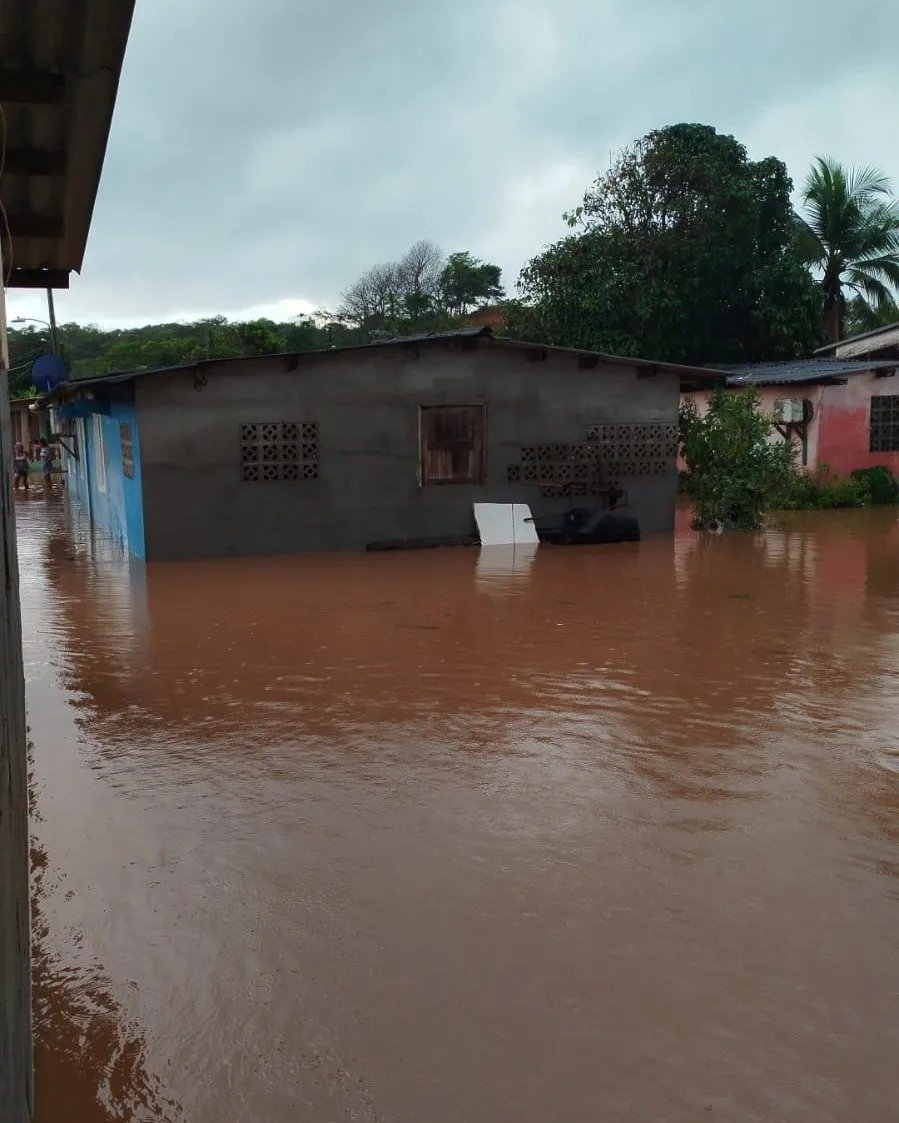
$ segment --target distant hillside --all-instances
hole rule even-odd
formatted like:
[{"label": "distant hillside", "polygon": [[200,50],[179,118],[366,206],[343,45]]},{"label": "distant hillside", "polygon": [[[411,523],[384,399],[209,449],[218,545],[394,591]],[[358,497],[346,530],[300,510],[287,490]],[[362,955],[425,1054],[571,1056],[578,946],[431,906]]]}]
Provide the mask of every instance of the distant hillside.
[{"label": "distant hillside", "polygon": [[[58,329],[59,346],[73,377],[79,377],[181,364],[203,359],[321,349],[367,341],[375,333],[357,326],[322,316],[279,323],[265,319],[233,322],[221,317],[185,323],[165,323],[107,331],[95,325],[61,324]],[[31,324],[9,327],[10,385],[12,396],[28,395],[31,386],[30,371],[35,358],[49,350],[47,329]],[[431,315],[395,321],[389,334],[448,329],[468,319],[443,315],[438,319]]]},{"label": "distant hillside", "polygon": [[[302,318],[281,324],[265,319],[231,323],[223,317],[189,323],[165,323],[125,329],[105,330],[94,325],[62,324],[58,329],[60,350],[75,377],[185,363],[201,358],[215,358],[323,348],[357,341],[358,330],[335,323],[329,325]],[[35,358],[49,350],[47,329],[31,324],[21,327],[9,326],[11,392],[15,395],[27,394],[30,384],[30,368]]]}]

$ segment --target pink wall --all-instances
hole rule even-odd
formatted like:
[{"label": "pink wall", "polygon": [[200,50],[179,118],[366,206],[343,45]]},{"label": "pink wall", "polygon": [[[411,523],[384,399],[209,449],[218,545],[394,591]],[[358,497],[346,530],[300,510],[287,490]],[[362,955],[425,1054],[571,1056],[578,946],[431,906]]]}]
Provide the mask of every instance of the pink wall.
[{"label": "pink wall", "polygon": [[818,459],[826,462],[835,473],[845,475],[857,468],[884,465],[899,475],[899,452],[869,452],[871,396],[884,395],[899,395],[899,381],[896,377],[882,378],[867,373],[850,376],[845,385],[826,388],[824,405],[819,418]]},{"label": "pink wall", "polygon": [[[812,471],[823,461],[837,474],[845,475],[857,468],[883,464],[899,477],[899,452],[873,453],[869,451],[870,425],[870,398],[876,395],[899,395],[899,377],[877,378],[871,373],[850,375],[845,385],[822,385],[759,387],[758,391],[761,405],[765,411],[773,411],[775,400],[786,398],[807,398],[812,402],[814,413],[809,427],[807,445],[807,468]],[[690,395],[701,410],[710,397],[706,391]],[[685,466],[678,458],[678,470]]]}]

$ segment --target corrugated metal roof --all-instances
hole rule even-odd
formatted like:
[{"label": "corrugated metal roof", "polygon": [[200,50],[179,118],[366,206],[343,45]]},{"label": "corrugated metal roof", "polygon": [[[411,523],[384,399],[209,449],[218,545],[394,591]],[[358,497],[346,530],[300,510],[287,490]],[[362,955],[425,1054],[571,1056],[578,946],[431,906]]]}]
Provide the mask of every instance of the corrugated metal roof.
[{"label": "corrugated metal roof", "polygon": [[8,286],[67,287],[70,270],[80,270],[99,181],[135,0],[4,0],[0,7],[0,101],[3,107],[3,211],[4,263]]},{"label": "corrugated metal roof", "polygon": [[124,383],[140,378],[182,371],[203,371],[238,362],[254,363],[274,360],[297,361],[310,357],[332,355],[390,346],[405,346],[477,339],[488,341],[492,346],[521,348],[538,351],[552,351],[590,357],[598,362],[615,363],[635,366],[652,371],[675,374],[699,385],[716,385],[723,381],[723,371],[711,368],[702,368],[614,355],[539,343],[528,343],[494,336],[491,327],[463,327],[447,332],[393,337],[345,347],[253,356],[239,356],[195,361],[191,363],[137,370],[116,372],[100,376],[71,379],[55,388],[51,393],[41,396],[40,400],[52,400],[74,390],[101,385]]},{"label": "corrugated metal roof", "polygon": [[874,370],[895,370],[899,363],[889,360],[866,360],[812,359],[750,364],[722,368],[727,376],[727,385],[732,387],[748,385],[789,385],[843,383],[849,376]]},{"label": "corrugated metal roof", "polygon": [[349,350],[363,347],[396,345],[438,341],[487,337],[492,336],[492,328],[483,326],[472,326],[441,332],[427,332],[403,336],[392,336],[381,339],[375,339],[365,344],[352,345],[349,347],[339,348],[339,350]]}]

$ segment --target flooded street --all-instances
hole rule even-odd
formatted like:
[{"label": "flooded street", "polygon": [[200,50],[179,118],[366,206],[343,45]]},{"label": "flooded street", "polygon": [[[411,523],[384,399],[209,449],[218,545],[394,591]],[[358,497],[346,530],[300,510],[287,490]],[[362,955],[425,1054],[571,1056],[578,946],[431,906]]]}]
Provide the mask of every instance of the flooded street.
[{"label": "flooded street", "polygon": [[38,1122],[181,1121],[188,1123],[548,1123],[554,1121],[885,1123],[895,1117],[899,780],[899,528],[895,510],[798,514],[761,536],[671,537],[620,546],[539,549],[535,557],[466,550],[140,565],[69,529],[62,503],[18,502],[26,671],[35,788],[37,1094]]}]

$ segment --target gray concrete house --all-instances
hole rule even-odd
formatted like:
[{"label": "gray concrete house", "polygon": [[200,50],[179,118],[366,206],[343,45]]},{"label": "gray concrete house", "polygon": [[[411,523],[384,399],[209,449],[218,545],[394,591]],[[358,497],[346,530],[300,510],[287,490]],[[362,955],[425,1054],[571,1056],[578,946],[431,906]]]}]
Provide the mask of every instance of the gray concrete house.
[{"label": "gray concrete house", "polygon": [[69,460],[70,489],[88,505],[93,519],[140,557],[155,559],[357,549],[386,540],[454,539],[474,533],[473,502],[528,502],[535,513],[558,512],[573,504],[603,506],[610,488],[621,487],[644,532],[665,531],[673,527],[677,414],[681,390],[709,387],[721,379],[718,372],[494,338],[489,328],[470,328],[450,333],[398,339],[338,350],[206,361],[187,366],[114,375],[64,384],[46,398],[79,458]]}]

